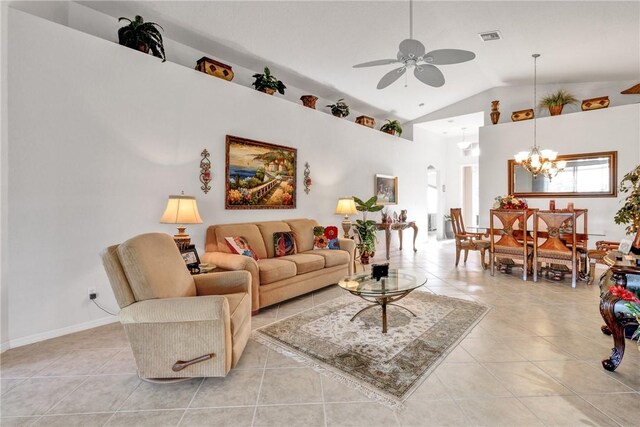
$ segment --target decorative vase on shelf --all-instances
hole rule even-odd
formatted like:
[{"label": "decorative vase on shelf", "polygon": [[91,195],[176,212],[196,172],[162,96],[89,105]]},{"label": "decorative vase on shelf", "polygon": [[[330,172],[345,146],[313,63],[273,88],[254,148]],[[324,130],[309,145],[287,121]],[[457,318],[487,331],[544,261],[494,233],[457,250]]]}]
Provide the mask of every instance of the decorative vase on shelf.
[{"label": "decorative vase on shelf", "polygon": [[493,100],[495,101],[491,101],[491,108],[490,117],[493,125],[495,125],[498,123],[500,115],[499,106],[499,100]]},{"label": "decorative vase on shelf", "polygon": [[274,95],[275,91],[275,89],[269,88],[264,88],[259,90],[260,91],[269,95]]},{"label": "decorative vase on shelf", "polygon": [[564,105],[554,105],[548,107],[551,116],[556,116],[561,114],[563,109]]},{"label": "decorative vase on shelf", "polygon": [[305,107],[312,108],[310,109],[315,109],[316,107],[316,101],[319,98],[313,95],[302,95],[300,99]]}]

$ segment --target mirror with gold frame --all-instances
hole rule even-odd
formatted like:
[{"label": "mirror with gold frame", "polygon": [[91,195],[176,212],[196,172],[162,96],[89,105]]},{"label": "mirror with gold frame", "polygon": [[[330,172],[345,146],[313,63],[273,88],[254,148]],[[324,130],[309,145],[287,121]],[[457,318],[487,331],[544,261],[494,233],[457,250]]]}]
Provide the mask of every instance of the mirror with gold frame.
[{"label": "mirror with gold frame", "polygon": [[508,160],[508,193],[518,197],[615,197],[617,193],[617,151],[604,152],[564,155],[558,155],[557,159],[567,161],[566,168],[551,180],[539,174],[535,177],[512,160]]}]

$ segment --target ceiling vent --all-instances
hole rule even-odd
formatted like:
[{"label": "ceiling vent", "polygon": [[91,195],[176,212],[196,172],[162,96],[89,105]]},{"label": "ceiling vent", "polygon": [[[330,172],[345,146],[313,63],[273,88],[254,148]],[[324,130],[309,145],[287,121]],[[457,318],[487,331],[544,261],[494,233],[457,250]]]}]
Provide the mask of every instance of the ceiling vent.
[{"label": "ceiling vent", "polygon": [[493,41],[502,39],[502,37],[500,31],[496,30],[495,31],[491,31],[480,33],[479,34],[480,38],[485,42],[489,41]]}]

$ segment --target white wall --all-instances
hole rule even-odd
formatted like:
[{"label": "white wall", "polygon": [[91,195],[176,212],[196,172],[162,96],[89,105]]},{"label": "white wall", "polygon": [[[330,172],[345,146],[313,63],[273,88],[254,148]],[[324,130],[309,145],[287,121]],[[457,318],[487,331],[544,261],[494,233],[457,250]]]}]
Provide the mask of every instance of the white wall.
[{"label": "white wall", "polygon": [[[625,173],[636,167],[640,159],[640,103],[604,109],[537,119],[537,143],[542,148],[557,150],[561,154],[570,154],[609,151],[618,151],[617,185]],[[516,152],[528,150],[533,142],[533,120],[481,127],[480,130],[480,224],[488,226],[488,212],[496,196],[507,194],[507,162]],[[555,198],[557,207],[564,207],[569,202],[573,202],[576,207],[589,209],[589,232],[604,234],[604,236],[594,236],[592,240],[620,240],[624,235],[624,227],[614,224],[613,218],[624,197],[619,194],[617,198]],[[528,198],[530,207],[548,208],[549,198]]]},{"label": "white wall", "polygon": [[7,192],[8,179],[8,158],[7,151],[8,147],[7,108],[7,38],[8,4],[5,2],[0,2],[0,352],[8,348],[8,294],[9,288],[7,278],[7,258],[7,215],[8,211],[7,202],[8,190]]},{"label": "white wall", "polygon": [[[231,83],[150,56],[10,8],[9,85],[9,170],[8,205],[3,204],[3,219],[8,218],[7,234],[3,233],[9,255],[6,275],[9,286],[8,336],[13,346],[109,320],[87,300],[87,287],[96,287],[103,303],[114,309],[116,305],[97,254],[105,247],[140,233],[155,231],[174,232],[174,227],[158,223],[168,195],[184,190],[186,194],[196,195],[204,224],[187,227],[198,249],[202,252],[206,224],[302,217],[317,218],[321,223],[339,225],[341,217],[333,214],[338,196],[372,196],[374,173],[399,175],[399,205],[393,209],[406,209],[426,233],[426,189],[426,168],[432,156],[427,146],[403,140]],[[229,211],[224,210],[224,140],[229,134],[298,148],[298,209]],[[213,178],[212,189],[206,196],[199,189],[199,160],[203,147],[211,152]],[[314,184],[308,196],[301,189],[303,162],[309,161]]]}]

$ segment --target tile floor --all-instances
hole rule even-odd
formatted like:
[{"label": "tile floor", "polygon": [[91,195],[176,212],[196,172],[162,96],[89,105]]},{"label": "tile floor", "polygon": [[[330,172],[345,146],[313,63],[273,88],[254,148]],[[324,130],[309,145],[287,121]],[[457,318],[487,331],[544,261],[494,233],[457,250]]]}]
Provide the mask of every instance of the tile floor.
[{"label": "tile floor", "polygon": [[[640,400],[640,352],[628,341],[627,352],[619,369],[612,374],[601,369],[600,360],[608,355],[613,340],[601,334],[597,287],[579,283],[575,290],[566,282],[521,282],[517,269],[512,276],[496,273],[495,278],[480,268],[477,254],[471,253],[467,265],[453,268],[453,241],[422,243],[418,253],[393,251],[392,266],[421,269],[429,276],[426,291],[483,302],[494,308],[407,401],[405,410],[395,412],[342,385],[256,343],[250,342],[238,366],[225,378],[196,379],[173,385],[150,384],[137,379],[133,358],[122,328],[117,323],[7,351],[1,355],[0,425],[107,426],[226,426],[335,426],[384,426],[499,425],[598,426],[639,425]],[[268,309],[253,318],[254,328],[309,308],[342,294],[342,290],[334,286]]]}]

